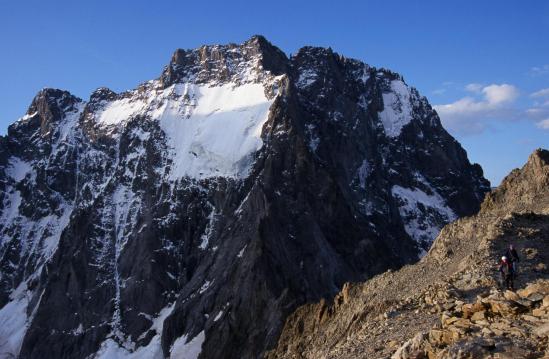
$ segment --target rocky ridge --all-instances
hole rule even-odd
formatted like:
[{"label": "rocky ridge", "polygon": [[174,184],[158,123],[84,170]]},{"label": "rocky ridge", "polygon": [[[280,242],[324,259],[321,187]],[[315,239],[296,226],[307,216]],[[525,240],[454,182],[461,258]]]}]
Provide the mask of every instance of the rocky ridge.
[{"label": "rocky ridge", "polygon": [[[347,284],[334,300],[303,306],[288,318],[276,349],[269,354],[269,358],[493,358],[540,358],[549,356],[548,338],[549,332],[549,207],[549,151],[539,149],[532,154],[523,168],[512,171],[497,189],[487,195],[481,210],[477,215],[460,219],[443,229],[429,252],[419,263],[382,274],[362,284]],[[520,271],[515,284],[516,292],[500,290],[497,262],[510,243],[519,249]]]}]

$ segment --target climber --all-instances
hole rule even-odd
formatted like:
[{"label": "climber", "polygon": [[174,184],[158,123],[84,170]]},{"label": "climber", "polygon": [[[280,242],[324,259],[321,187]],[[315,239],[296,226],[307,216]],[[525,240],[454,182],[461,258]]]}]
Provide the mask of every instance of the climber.
[{"label": "climber", "polygon": [[511,264],[513,271],[513,275],[515,278],[518,273],[518,265],[519,259],[518,254],[516,250],[512,244],[511,244],[507,250],[506,254],[505,255],[508,259]]},{"label": "climber", "polygon": [[499,266],[499,271],[501,275],[502,285],[504,289],[514,290],[513,287],[513,269],[512,264],[505,255],[501,259]]}]

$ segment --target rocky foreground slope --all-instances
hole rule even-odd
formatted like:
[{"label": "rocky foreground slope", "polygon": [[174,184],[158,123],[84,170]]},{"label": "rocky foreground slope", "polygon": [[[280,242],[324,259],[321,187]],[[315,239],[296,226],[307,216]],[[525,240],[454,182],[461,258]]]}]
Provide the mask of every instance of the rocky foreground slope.
[{"label": "rocky foreground slope", "polygon": [[[287,320],[276,350],[270,353],[269,358],[499,358],[540,358],[549,356],[549,150],[536,150],[523,168],[510,173],[499,187],[488,195],[478,215],[460,219],[444,228],[429,252],[419,263],[405,267],[395,272],[390,271],[361,284],[347,284],[333,301],[326,301],[301,307]],[[511,243],[518,248],[521,260],[520,271],[515,286],[516,292],[498,290],[497,262]]]},{"label": "rocky foreground slope", "polygon": [[255,358],[274,346],[286,316],[301,304],[336,295],[345,281],[357,281],[416,260],[428,248],[442,226],[460,216],[474,214],[489,187],[479,166],[470,164],[462,147],[444,130],[429,103],[399,75],[334,53],[330,48],[304,47],[290,58],[262,37],[256,36],[241,44],[204,46],[193,50],[177,50],[160,77],[121,94],[101,87],[84,101],[63,90],[44,89],[35,97],[26,115],[9,127],[7,136],[0,138],[0,354],[24,358],[179,358]]}]

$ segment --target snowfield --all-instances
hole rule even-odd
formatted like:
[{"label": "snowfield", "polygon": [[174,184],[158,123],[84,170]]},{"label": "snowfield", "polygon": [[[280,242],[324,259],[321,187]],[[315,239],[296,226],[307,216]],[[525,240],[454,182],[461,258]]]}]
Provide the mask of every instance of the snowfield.
[{"label": "snowfield", "polygon": [[122,126],[135,116],[145,114],[157,121],[166,134],[168,145],[171,149],[172,165],[169,178],[174,181],[183,177],[201,179],[213,177],[242,178],[247,176],[253,161],[253,154],[262,147],[261,133],[264,123],[268,120],[269,110],[276,97],[267,98],[264,84],[251,82],[239,85],[232,83],[211,86],[206,84],[182,83],[173,85],[144,99],[141,95],[136,93],[131,97],[119,99],[106,104],[96,117],[96,122],[103,127]]},{"label": "snowfield", "polygon": [[392,138],[397,137],[400,135],[402,128],[412,120],[412,112],[411,95],[410,90],[404,82],[400,80],[392,80],[390,86],[391,92],[383,93],[382,95],[384,107],[383,111],[379,113],[379,116],[387,136]]},{"label": "snowfield", "polygon": [[170,179],[175,180],[184,176],[197,179],[220,176],[232,178],[241,178],[247,175],[253,161],[252,155],[262,147],[261,133],[263,125],[267,121],[270,107],[274,100],[267,98],[262,84],[250,83],[235,87],[231,84],[212,87],[190,84],[179,84],[175,90],[182,97],[194,100],[191,104],[171,99],[165,102],[162,108],[156,111],[161,126],[168,138],[168,144],[173,150],[173,161]]}]

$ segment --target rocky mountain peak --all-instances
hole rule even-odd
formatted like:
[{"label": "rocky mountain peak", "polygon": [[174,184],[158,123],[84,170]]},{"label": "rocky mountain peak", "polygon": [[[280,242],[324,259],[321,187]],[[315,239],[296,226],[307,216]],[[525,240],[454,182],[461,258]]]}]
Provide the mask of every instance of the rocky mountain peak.
[{"label": "rocky mountain peak", "polygon": [[520,169],[516,169],[506,176],[499,187],[487,195],[482,207],[485,212],[491,215],[500,215],[514,211],[521,212],[526,210],[543,209],[549,207],[549,151],[542,149],[536,149],[529,157],[525,165]]},{"label": "rocky mountain peak", "polygon": [[400,78],[321,48],[305,48],[291,59],[259,35],[241,44],[210,45],[191,50],[177,50],[159,78],[118,94],[103,88],[95,90],[86,104],[64,92],[41,93],[31,107],[36,110],[11,126],[0,146],[0,323],[14,323],[0,328],[0,351],[33,359],[48,351],[54,357],[110,359],[113,355],[143,357],[183,357],[192,350],[203,358],[256,358],[275,345],[286,316],[300,304],[334,296],[346,281],[358,281],[417,260],[426,253],[441,227],[459,217],[475,213],[488,187],[479,166],[471,165],[463,148],[446,132],[426,99]]},{"label": "rocky mountain peak", "polygon": [[535,150],[529,157],[526,167],[523,171],[528,171],[533,181],[537,185],[537,189],[548,188],[547,184],[549,183],[549,151],[541,148]]},{"label": "rocky mountain peak", "polygon": [[253,81],[262,76],[262,71],[267,71],[275,76],[285,73],[287,65],[287,59],[285,54],[262,36],[256,35],[239,45],[235,44],[219,45],[205,45],[195,50],[186,50],[180,49],[176,50],[169,64],[161,75],[161,82],[165,87],[180,81],[191,80],[197,83],[210,82],[224,83],[231,82],[241,83],[242,82]]},{"label": "rocky mountain peak", "polygon": [[25,115],[14,123],[8,127],[7,143],[10,148],[13,145],[17,147],[21,146],[21,151],[20,156],[30,159],[41,151],[48,151],[51,142],[55,140],[59,136],[63,118],[69,113],[78,112],[83,103],[81,99],[64,90],[46,88],[39,91],[32,101]]},{"label": "rocky mountain peak", "polygon": [[111,101],[115,99],[116,99],[117,95],[115,92],[108,88],[104,87],[100,87],[93,91],[94,92],[90,95],[90,99],[89,102],[92,103],[97,103],[103,101]]},{"label": "rocky mountain peak", "polygon": [[50,129],[51,121],[61,118],[64,112],[72,110],[76,104],[77,104],[83,101],[70,93],[70,92],[58,89],[48,88],[44,88],[37,93],[30,105],[24,118],[20,121],[24,122],[29,119],[37,117],[40,118],[41,131],[43,133]]}]

